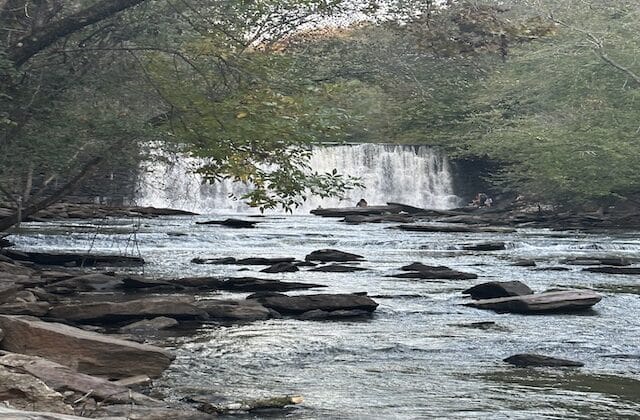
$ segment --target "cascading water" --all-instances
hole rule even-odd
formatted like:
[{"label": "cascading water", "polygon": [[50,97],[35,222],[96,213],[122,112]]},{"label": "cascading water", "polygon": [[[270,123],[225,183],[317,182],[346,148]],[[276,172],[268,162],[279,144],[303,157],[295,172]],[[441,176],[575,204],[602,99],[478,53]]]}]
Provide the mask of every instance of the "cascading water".
[{"label": "cascading water", "polygon": [[[319,147],[314,149],[310,163],[313,170],[322,173],[337,169],[339,173],[360,178],[365,188],[357,188],[348,192],[347,197],[322,199],[311,196],[295,213],[305,213],[317,207],[336,207],[353,206],[361,198],[365,198],[370,205],[384,204],[388,202],[398,202],[424,208],[441,209],[452,208],[460,204],[460,199],[453,193],[453,178],[446,157],[429,147],[423,146],[361,144]],[[232,199],[230,195],[238,197],[248,190],[244,184],[227,181],[203,185],[201,176],[193,172],[198,163],[196,159],[184,158],[174,163],[153,162],[144,168],[135,201],[137,205],[178,208],[201,213],[238,213],[255,211],[240,201]]]}]

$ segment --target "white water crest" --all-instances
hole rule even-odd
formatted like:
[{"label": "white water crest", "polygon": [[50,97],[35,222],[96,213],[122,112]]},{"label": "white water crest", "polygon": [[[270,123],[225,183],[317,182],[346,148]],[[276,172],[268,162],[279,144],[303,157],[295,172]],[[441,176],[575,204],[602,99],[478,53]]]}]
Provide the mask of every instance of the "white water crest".
[{"label": "white water crest", "polygon": [[[363,197],[371,205],[382,205],[388,202],[398,202],[424,208],[439,209],[453,208],[460,204],[460,198],[455,195],[453,188],[453,179],[449,163],[445,156],[426,146],[391,145],[381,144],[360,144],[318,147],[314,148],[310,163],[313,170],[321,173],[330,172],[334,169],[346,176],[359,177],[365,188],[358,188],[348,191],[344,199],[309,197],[302,207],[294,209],[294,213],[306,213],[318,207],[342,207],[353,206]],[[181,158],[177,162],[171,163],[157,161],[144,165],[135,201],[135,205],[176,208],[202,213],[235,213],[258,212],[240,201],[232,199],[230,195],[239,197],[248,190],[246,185],[229,181],[218,182],[213,184],[203,184],[202,177],[194,172],[199,162],[191,158]]]}]

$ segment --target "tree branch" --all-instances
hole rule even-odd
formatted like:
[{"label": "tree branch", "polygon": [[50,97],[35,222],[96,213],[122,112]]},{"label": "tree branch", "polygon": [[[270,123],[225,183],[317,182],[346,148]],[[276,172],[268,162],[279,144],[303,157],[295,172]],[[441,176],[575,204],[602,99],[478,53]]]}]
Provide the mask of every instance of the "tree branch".
[{"label": "tree branch", "polygon": [[124,10],[128,9],[146,1],[147,0],[103,0],[94,5],[43,27],[34,29],[29,35],[23,37],[8,49],[7,53],[7,57],[14,62],[16,67],[21,67],[32,57],[57,41],[88,26],[108,18]]}]

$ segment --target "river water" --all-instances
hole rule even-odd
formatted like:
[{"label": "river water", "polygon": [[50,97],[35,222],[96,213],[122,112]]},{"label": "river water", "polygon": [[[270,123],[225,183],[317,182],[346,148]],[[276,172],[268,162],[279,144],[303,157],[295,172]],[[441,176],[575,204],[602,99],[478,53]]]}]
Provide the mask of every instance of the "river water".
[{"label": "river water", "polygon": [[[640,285],[637,277],[587,273],[578,266],[568,266],[570,271],[543,271],[511,265],[519,258],[534,258],[539,268],[555,266],[565,257],[611,255],[639,258],[640,242],[637,232],[608,234],[561,233],[545,230],[524,230],[507,234],[461,234],[404,232],[383,224],[347,225],[336,220],[305,216],[269,216],[255,219],[261,222],[256,229],[240,230],[193,223],[206,216],[149,219],[29,224],[14,239],[20,247],[45,250],[107,252],[142,256],[148,261],[144,273],[160,277],[225,275],[262,277],[324,284],[329,287],[318,292],[366,292],[381,304],[371,319],[339,322],[317,322],[282,319],[231,325],[204,325],[192,334],[169,338],[177,358],[156,386],[171,398],[212,393],[233,400],[283,394],[303,395],[305,402],[291,411],[272,416],[300,419],[542,418],[640,418]],[[604,297],[591,313],[535,316],[500,314],[463,307],[462,289],[489,280],[522,280],[537,292],[556,287],[587,287],[602,291]],[[302,260],[307,253],[320,248],[333,248],[364,255],[366,271],[351,273],[302,272],[279,274],[257,273],[261,268],[190,264],[192,257],[295,257]],[[414,261],[477,273],[478,280],[453,281],[406,280],[384,277]],[[578,369],[525,369],[510,367],[501,359],[520,352],[533,352],[582,361],[586,367]],[[489,240],[506,241],[508,250],[482,253],[463,251],[461,245]],[[479,321],[495,321],[496,327],[484,330],[464,326]],[[244,294],[225,293],[221,296],[242,298]]]}]

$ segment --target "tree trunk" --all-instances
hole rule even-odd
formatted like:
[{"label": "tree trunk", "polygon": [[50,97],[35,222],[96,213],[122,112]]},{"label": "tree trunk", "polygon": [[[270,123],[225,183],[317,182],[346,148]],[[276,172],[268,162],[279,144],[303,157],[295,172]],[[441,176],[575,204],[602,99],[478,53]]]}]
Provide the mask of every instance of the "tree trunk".
[{"label": "tree trunk", "polygon": [[88,175],[89,175],[104,161],[104,157],[98,157],[87,162],[79,172],[67,182],[47,197],[35,203],[31,204],[24,208],[19,205],[17,211],[13,214],[0,220],[0,233],[19,223],[30,216],[44,209],[60,200],[60,199],[74,191]]}]

